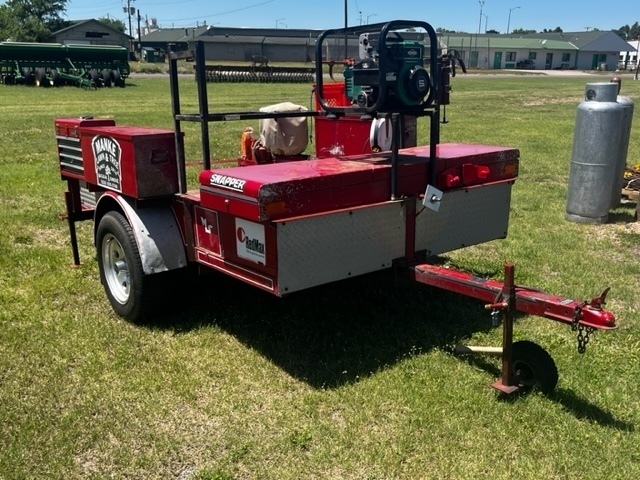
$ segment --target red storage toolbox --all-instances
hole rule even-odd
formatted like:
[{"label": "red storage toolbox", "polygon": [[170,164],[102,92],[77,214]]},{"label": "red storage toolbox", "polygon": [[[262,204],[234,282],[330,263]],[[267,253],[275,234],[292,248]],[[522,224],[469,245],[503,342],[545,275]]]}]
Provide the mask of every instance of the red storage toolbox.
[{"label": "red storage toolbox", "polygon": [[179,192],[174,131],[135,127],[104,126],[80,128],[85,177],[88,182],[120,192],[125,195],[140,199],[171,195]]}]

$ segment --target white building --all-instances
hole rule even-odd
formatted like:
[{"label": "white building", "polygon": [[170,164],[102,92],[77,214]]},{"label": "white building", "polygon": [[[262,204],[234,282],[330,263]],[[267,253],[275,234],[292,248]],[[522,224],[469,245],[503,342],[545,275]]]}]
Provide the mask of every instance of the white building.
[{"label": "white building", "polygon": [[627,41],[628,45],[634,50],[630,51],[621,51],[619,57],[618,70],[635,70],[637,66],[638,55],[638,51],[640,51],[640,38],[639,40]]},{"label": "white building", "polygon": [[586,32],[543,33],[522,35],[484,34],[443,34],[441,40],[448,48],[457,50],[470,67],[493,69],[503,69],[516,68],[541,69],[616,70],[621,52],[631,52],[637,50],[613,32],[592,31]]}]

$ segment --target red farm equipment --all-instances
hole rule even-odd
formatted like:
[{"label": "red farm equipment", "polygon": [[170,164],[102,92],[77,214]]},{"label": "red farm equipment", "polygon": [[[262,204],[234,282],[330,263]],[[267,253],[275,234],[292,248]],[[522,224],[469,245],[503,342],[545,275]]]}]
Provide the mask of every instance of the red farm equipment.
[{"label": "red farm equipment", "polygon": [[[269,108],[264,111],[209,112],[203,44],[197,44],[194,52],[169,53],[174,131],[118,126],[113,121],[89,118],[59,119],[55,122],[62,179],[67,182],[66,205],[75,264],[80,263],[74,223],[92,218],[101,280],[115,312],[132,321],[142,318],[147,307],[145,292],[155,274],[192,265],[212,269],[279,296],[347,278],[393,267],[412,280],[482,300],[497,322],[502,317],[503,345],[492,350],[502,356],[502,376],[493,386],[506,394],[527,386],[550,392],[557,383],[557,370],[548,352],[530,341],[512,342],[512,319],[516,310],[564,323],[578,331],[579,348],[582,352],[593,329],[616,329],[615,316],[602,308],[606,293],[585,303],[514,285],[513,265],[506,265],[504,284],[428,263],[428,257],[507,236],[511,190],[518,174],[519,150],[512,148],[483,145],[439,143],[442,109],[449,103],[450,77],[455,74],[456,55],[441,52],[434,29],[426,22],[394,21],[389,23],[325,31],[317,40],[315,90],[318,109]],[[316,156],[306,158],[296,151],[247,147],[240,167],[211,168],[208,124],[217,121],[252,120],[281,125],[290,119],[305,120],[315,116]],[[324,85],[322,49],[326,37],[360,35],[360,58],[345,70],[345,83]],[[182,122],[201,123],[203,160],[198,189],[187,190]],[[195,59],[200,112],[188,114],[181,113],[176,62],[189,56]],[[427,146],[415,146],[416,118],[425,117],[430,140]],[[490,352],[490,348],[464,347],[466,352]],[[275,137],[291,139],[276,129]]]}]

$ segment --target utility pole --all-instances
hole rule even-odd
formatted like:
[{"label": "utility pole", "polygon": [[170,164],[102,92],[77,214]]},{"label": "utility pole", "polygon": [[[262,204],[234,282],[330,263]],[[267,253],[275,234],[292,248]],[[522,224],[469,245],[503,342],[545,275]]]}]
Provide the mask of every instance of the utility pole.
[{"label": "utility pole", "polygon": [[634,76],[634,80],[639,80],[639,75],[638,77],[640,65],[640,35],[638,38],[638,46],[636,54],[636,67]]},{"label": "utility pole", "polygon": [[344,48],[345,50],[344,55],[344,59],[348,58],[348,35],[347,31],[348,25],[348,4],[347,0],[345,0],[344,3],[344,19],[345,27]]},{"label": "utility pole", "polygon": [[126,0],[127,4],[127,6],[122,8],[127,14],[128,17],[129,33],[130,38],[129,47],[130,54],[134,53],[133,52],[133,39],[132,22],[131,18],[132,14],[135,14],[135,7],[131,7],[131,3],[136,1],[134,0]]},{"label": "utility pole", "polygon": [[507,34],[508,36],[510,29],[510,23],[511,15],[512,11],[516,9],[520,9],[521,7],[519,6],[515,6],[517,7],[510,8],[509,13],[508,19]]},{"label": "utility pole", "polygon": [[141,42],[141,38],[142,34],[141,29],[141,18],[140,11],[138,8],[137,12],[138,32],[138,49],[139,59],[143,58],[142,57],[141,51],[142,47]]}]

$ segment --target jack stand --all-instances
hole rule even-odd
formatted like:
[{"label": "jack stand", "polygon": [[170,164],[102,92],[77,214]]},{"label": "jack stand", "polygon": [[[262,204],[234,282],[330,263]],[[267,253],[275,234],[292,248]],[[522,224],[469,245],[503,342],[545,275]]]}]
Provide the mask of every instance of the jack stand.
[{"label": "jack stand", "polygon": [[513,376],[512,371],[513,321],[516,308],[516,288],[514,278],[514,264],[505,264],[504,275],[504,287],[502,293],[503,303],[498,305],[488,305],[484,308],[498,307],[504,311],[503,318],[502,364],[502,374],[500,379],[492,384],[493,387],[506,394],[513,394],[520,388]]},{"label": "jack stand", "polygon": [[512,394],[519,390],[520,386],[512,373],[513,322],[514,314],[516,310],[516,288],[514,278],[514,264],[505,264],[503,289],[498,298],[503,300],[492,304],[485,305],[485,309],[495,312],[499,311],[503,311],[503,338],[501,347],[489,347],[456,345],[455,352],[459,354],[475,354],[479,353],[493,355],[497,355],[502,357],[502,371],[501,378],[492,384],[493,387],[505,394]]}]

